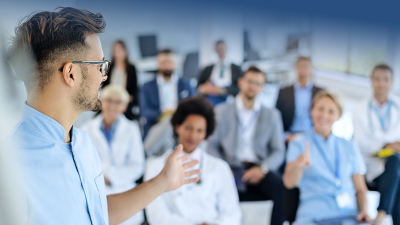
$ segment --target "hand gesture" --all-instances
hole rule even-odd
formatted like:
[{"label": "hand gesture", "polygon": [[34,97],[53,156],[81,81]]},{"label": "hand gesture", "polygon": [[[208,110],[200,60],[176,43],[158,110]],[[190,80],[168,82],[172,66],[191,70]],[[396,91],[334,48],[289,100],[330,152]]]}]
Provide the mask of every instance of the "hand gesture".
[{"label": "hand gesture", "polygon": [[189,155],[180,156],[183,150],[183,146],[181,144],[176,147],[173,153],[169,156],[163,169],[159,175],[164,177],[167,183],[167,187],[166,191],[171,191],[176,189],[185,184],[196,182],[200,179],[198,177],[190,179],[186,179],[186,178],[200,173],[200,169],[194,170],[188,172],[184,172],[188,169],[199,163],[197,159],[184,164],[182,163],[189,159]]},{"label": "hand gesture", "polygon": [[368,223],[372,221],[371,219],[366,212],[360,212],[356,219],[358,222],[364,222]]},{"label": "hand gesture", "polygon": [[311,165],[310,154],[310,145],[308,141],[307,140],[306,145],[305,143],[306,147],[305,151],[301,154],[300,154],[296,160],[297,167],[298,166],[302,168],[305,168]]},{"label": "hand gesture", "polygon": [[258,184],[265,176],[265,175],[262,171],[262,170],[260,166],[255,166],[246,171],[245,172],[242,178],[242,181],[247,182],[251,184]]}]

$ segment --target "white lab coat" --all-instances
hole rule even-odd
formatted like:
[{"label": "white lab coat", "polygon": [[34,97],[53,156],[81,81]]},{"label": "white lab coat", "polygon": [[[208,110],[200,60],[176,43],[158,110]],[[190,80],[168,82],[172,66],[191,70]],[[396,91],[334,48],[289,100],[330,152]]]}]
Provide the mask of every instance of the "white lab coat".
[{"label": "white lab coat", "polygon": [[359,103],[353,111],[354,140],[356,141],[359,146],[365,160],[367,167],[367,172],[366,177],[369,182],[371,181],[383,173],[385,169],[385,160],[371,156],[381,150],[386,144],[398,141],[400,141],[400,100],[394,96],[388,96],[394,102],[390,110],[388,127],[387,131],[384,131],[376,114],[370,107],[370,102],[373,97],[371,96]]},{"label": "white lab coat", "polygon": [[[202,171],[200,175],[201,184],[194,183],[185,185],[175,190],[163,194],[147,206],[146,213],[149,223],[153,225],[195,225],[205,223],[220,225],[237,225],[241,224],[241,211],[239,205],[238,194],[232,173],[227,163],[208,154],[201,150],[202,156],[199,163]],[[168,151],[161,156],[148,160],[144,180],[148,180],[156,176],[162,169],[168,156],[170,155],[172,151]]]},{"label": "white lab coat", "polygon": [[[109,154],[109,149],[107,141],[103,133],[100,128],[103,120],[102,114],[84,124],[81,129],[87,132],[92,140],[97,150],[101,163],[103,173],[113,186],[106,186],[106,194],[109,195],[124,192],[133,188],[136,186],[135,180],[137,180],[143,175],[145,166],[145,159],[143,145],[140,131],[138,125],[133,122],[128,120],[122,113],[119,117],[119,122],[117,126],[111,143],[113,155],[115,162],[115,166],[111,166]],[[143,212],[139,212],[133,217],[122,224],[141,224],[144,220]]]}]

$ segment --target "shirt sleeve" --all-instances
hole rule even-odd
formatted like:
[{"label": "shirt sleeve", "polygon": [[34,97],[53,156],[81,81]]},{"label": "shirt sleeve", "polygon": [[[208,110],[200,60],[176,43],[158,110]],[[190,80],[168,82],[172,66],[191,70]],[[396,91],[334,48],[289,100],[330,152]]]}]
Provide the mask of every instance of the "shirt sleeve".
[{"label": "shirt sleeve", "polygon": [[355,142],[350,143],[352,144],[353,151],[351,151],[352,153],[352,161],[351,159],[352,165],[352,175],[358,174],[365,175],[366,171],[366,165],[362,156],[360,150],[358,146]]},{"label": "shirt sleeve", "polygon": [[304,147],[302,147],[306,144],[303,144],[303,141],[293,141],[289,143],[288,150],[286,156],[286,162],[289,163],[296,160],[300,154],[304,151]]}]

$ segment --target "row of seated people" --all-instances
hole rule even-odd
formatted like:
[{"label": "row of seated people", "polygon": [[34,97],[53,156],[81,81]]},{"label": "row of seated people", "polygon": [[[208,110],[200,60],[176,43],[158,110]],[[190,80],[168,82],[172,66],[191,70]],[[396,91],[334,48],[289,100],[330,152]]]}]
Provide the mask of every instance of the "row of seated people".
[{"label": "row of seated people", "polygon": [[[340,118],[343,111],[343,102],[337,94],[318,90],[311,84],[312,64],[310,59],[302,57],[296,63],[299,79],[295,85],[281,90],[278,98],[277,109],[268,109],[261,105],[257,96],[262,91],[265,81],[265,74],[255,67],[250,67],[238,80],[239,93],[234,102],[221,104],[214,109],[211,103],[203,97],[192,97],[181,101],[168,121],[171,125],[172,135],[183,145],[185,154],[189,154],[190,158],[199,160],[202,171],[199,182],[162,195],[146,208],[147,219],[152,224],[187,224],[240,224],[239,197],[247,193],[252,193],[274,202],[271,224],[283,224],[285,217],[284,209],[288,206],[285,196],[285,188],[290,189],[296,187],[300,189],[300,203],[295,205],[297,210],[296,224],[325,224],[328,220],[340,218],[368,221],[366,196],[367,186],[380,192],[381,196],[376,223],[380,222],[386,214],[391,214],[395,225],[400,224],[400,116],[400,102],[396,97],[389,94],[393,78],[393,73],[389,66],[377,65],[372,72],[371,79],[375,94],[358,105],[353,112],[354,142],[332,135],[332,124]],[[126,190],[132,187],[143,171],[145,158],[138,125],[128,120],[122,115],[129,103],[129,95],[121,86],[111,85],[103,90],[101,98],[103,105],[103,113],[82,127],[89,133],[98,150],[109,194]],[[149,157],[145,171],[145,180],[152,178],[162,169],[163,161],[171,153],[168,149],[157,156]],[[392,149],[394,154],[384,159],[375,156],[383,148]],[[138,221],[143,220],[143,212],[130,219]],[[283,161],[287,162],[282,175],[278,170]],[[285,137],[289,145],[285,155]],[[207,140],[207,144],[203,145],[203,140]]]},{"label": "row of seated people", "polygon": [[215,105],[225,101],[228,95],[235,96],[238,92],[237,80],[242,74],[241,67],[226,60],[226,44],[221,40],[215,44],[215,49],[219,57],[218,63],[206,67],[199,73],[198,80],[197,90],[189,84],[189,81],[180,78],[176,72],[176,62],[173,52],[169,49],[160,50],[157,56],[157,69],[156,78],[144,84],[139,91],[136,67],[129,62],[127,48],[123,41],[116,41],[113,46],[112,55],[112,63],[110,69],[109,78],[103,84],[104,87],[110,84],[118,85],[126,89],[129,94],[129,102],[126,110],[124,113],[127,118],[131,120],[141,117],[143,125],[143,136],[146,136],[150,128],[160,120],[165,115],[171,114],[181,100],[194,95],[198,93],[205,96]]}]

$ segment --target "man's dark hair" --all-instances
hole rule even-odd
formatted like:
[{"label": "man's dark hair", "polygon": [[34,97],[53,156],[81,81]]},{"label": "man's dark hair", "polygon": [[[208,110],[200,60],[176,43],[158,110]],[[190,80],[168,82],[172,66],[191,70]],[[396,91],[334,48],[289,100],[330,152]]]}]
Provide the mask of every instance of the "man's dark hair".
[{"label": "man's dark hair", "polygon": [[173,51],[171,49],[167,48],[163,49],[162,49],[158,51],[158,55],[161,54],[173,54]]},{"label": "man's dark hair", "polygon": [[243,78],[245,74],[249,72],[257,73],[263,75],[266,80],[266,76],[265,78],[266,74],[264,72],[257,67],[255,66],[250,66],[245,72],[244,71],[242,76]]},{"label": "man's dark hair", "polygon": [[224,44],[225,46],[225,41],[223,40],[218,40],[215,45],[216,46],[220,44]]},{"label": "man's dark hair", "polygon": [[206,133],[206,139],[212,134],[215,128],[216,123],[214,110],[212,105],[206,98],[199,96],[191,97],[180,102],[176,110],[171,119],[171,123],[173,127],[174,131],[174,135],[177,137],[175,130],[175,126],[183,124],[186,119],[189,115],[197,115],[201,116],[205,118],[207,124]]},{"label": "man's dark hair", "polygon": [[372,77],[375,71],[379,69],[382,70],[387,70],[391,72],[392,78],[393,76],[393,72],[392,68],[385,64],[379,64],[375,66],[372,72],[371,77]]},{"label": "man's dark hair", "polygon": [[[43,90],[46,85],[51,81],[53,73],[64,63],[71,61],[84,61],[89,48],[85,41],[87,35],[101,33],[104,31],[106,24],[101,14],[97,13],[95,14],[88,11],[67,7],[59,7],[54,12],[46,11],[36,12],[29,15],[21,20],[15,30],[15,37],[13,37],[11,45],[9,49],[8,57],[14,68],[19,78],[24,81],[37,81],[39,90]],[[33,67],[35,72],[30,74],[21,74],[18,68],[27,63],[26,61],[22,61],[25,55],[30,55],[33,61]]]}]

